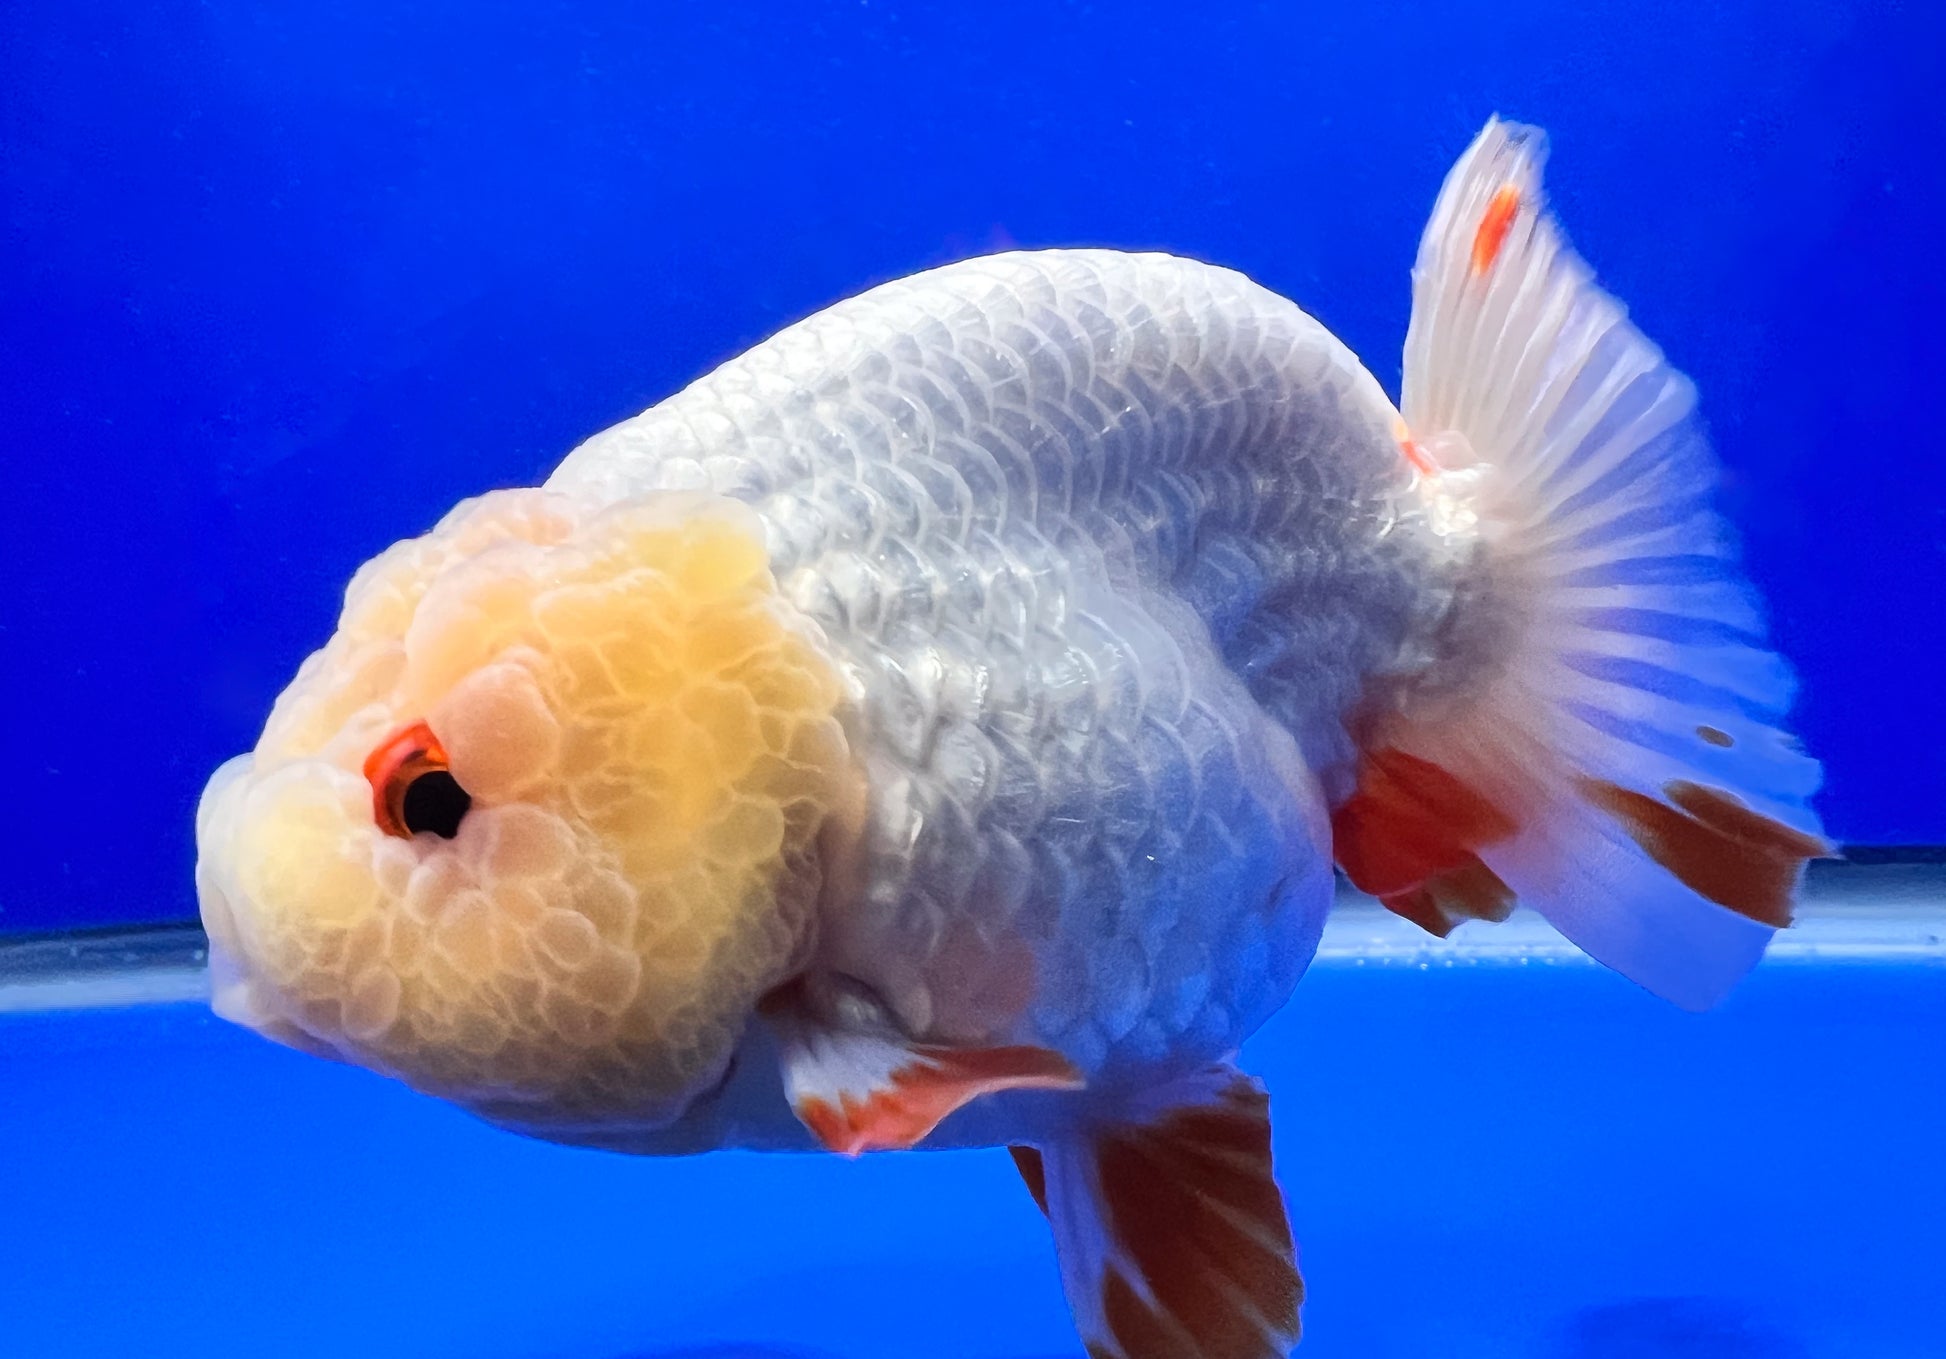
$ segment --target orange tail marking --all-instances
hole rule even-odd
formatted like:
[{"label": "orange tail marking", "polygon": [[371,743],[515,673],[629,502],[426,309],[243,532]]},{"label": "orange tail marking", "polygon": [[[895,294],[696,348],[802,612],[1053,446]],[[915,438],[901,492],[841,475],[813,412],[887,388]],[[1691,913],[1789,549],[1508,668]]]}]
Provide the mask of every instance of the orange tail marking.
[{"label": "orange tail marking", "polygon": [[1780,824],[1753,811],[1730,794],[1685,781],[1672,782],[1664,788],[1667,804],[1610,783],[1588,781],[1583,787],[1589,801],[1611,814],[1649,856],[1700,896],[1761,923],[1782,929],[1791,923],[1792,899],[1801,862],[1830,853],[1827,843]]},{"label": "orange tail marking", "polygon": [[1471,269],[1474,276],[1482,276],[1489,270],[1499,254],[1519,207],[1519,191],[1514,185],[1505,185],[1495,192],[1476,231],[1471,250]]},{"label": "orange tail marking", "polygon": [[1432,476],[1438,473],[1439,467],[1425,450],[1412,436],[1410,429],[1402,418],[1394,420],[1394,437],[1409,465],[1422,476]]},{"label": "orange tail marking", "polygon": [[1354,795],[1332,816],[1335,857],[1354,885],[1380,899],[1388,909],[1442,938],[1465,919],[1504,920],[1513,908],[1513,892],[1478,858],[1477,851],[1512,836],[1517,824],[1499,808],[1437,764],[1388,747],[1365,756]]}]

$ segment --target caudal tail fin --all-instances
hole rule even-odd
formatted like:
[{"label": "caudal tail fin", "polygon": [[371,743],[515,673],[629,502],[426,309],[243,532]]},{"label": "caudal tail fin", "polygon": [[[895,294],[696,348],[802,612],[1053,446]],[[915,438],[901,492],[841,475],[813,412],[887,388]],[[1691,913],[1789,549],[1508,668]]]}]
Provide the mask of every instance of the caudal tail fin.
[{"label": "caudal tail fin", "polygon": [[1821,772],[1783,727],[1794,680],[1766,643],[1759,606],[1737,567],[1730,535],[1710,506],[1717,466],[1694,417],[1695,392],[1598,286],[1547,210],[1540,181],[1545,142],[1537,130],[1492,121],[1447,178],[1417,257],[1401,406],[1430,512],[1478,543],[1444,639],[1457,682],[1409,696],[1368,731],[1358,791],[1334,819],[1339,859],[1354,882],[1440,934],[1467,916],[1502,917],[1516,899],[1530,904],[1593,957],[1690,1009],[1711,1005],[1758,960],[1774,929],[1787,924],[1804,860],[1828,852],[1808,803]]}]

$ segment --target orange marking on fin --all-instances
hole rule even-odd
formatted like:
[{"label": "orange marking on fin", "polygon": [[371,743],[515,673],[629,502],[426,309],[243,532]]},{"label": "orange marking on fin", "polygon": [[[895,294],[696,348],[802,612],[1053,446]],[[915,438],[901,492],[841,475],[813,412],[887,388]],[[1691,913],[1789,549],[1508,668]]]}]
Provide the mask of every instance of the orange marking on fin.
[{"label": "orange marking on fin", "polygon": [[1412,438],[1410,429],[1402,418],[1395,418],[1393,429],[1394,437],[1407,461],[1420,475],[1433,476],[1439,471],[1438,465],[1424,449]]},{"label": "orange marking on fin", "polygon": [[1504,920],[1512,910],[1514,894],[1478,857],[1477,851],[1511,837],[1518,826],[1502,810],[1439,765],[1389,747],[1367,755],[1361,764],[1356,792],[1332,816],[1335,859],[1354,885],[1374,896],[1395,913],[1442,938],[1465,919]]},{"label": "orange marking on fin", "polygon": [[1698,895],[1763,924],[1782,929],[1791,923],[1793,894],[1802,862],[1829,854],[1829,844],[1760,815],[1727,792],[1680,780],[1664,786],[1666,803],[1610,783],[1588,780],[1581,785],[1590,802],[1610,814],[1648,855]]},{"label": "orange marking on fin", "polygon": [[1471,254],[1471,268],[1475,277],[1484,275],[1496,260],[1516,215],[1520,201],[1519,190],[1513,185],[1504,185],[1494,193],[1475,233]]},{"label": "orange marking on fin", "polygon": [[1199,1354],[1195,1339],[1183,1331],[1171,1318],[1159,1313],[1141,1300],[1120,1272],[1111,1267],[1104,1277],[1102,1303],[1103,1317],[1124,1359],[1174,1359]]},{"label": "orange marking on fin", "polygon": [[1045,1169],[1042,1155],[1038,1149],[1030,1146],[1010,1145],[1008,1150],[1030,1194],[1044,1216],[1048,1213]]},{"label": "orange marking on fin", "polygon": [[1213,1104],[1185,1107],[1148,1126],[1115,1129],[1101,1136],[1094,1150],[1106,1229],[1148,1292],[1146,1301],[1115,1263],[1104,1272],[1101,1298],[1103,1319],[1123,1359],[1170,1359],[1191,1354],[1216,1359],[1267,1359],[1283,1355],[1299,1333],[1299,1309],[1305,1292],[1283,1202],[1272,1174],[1268,1101],[1254,1082],[1239,1076]]},{"label": "orange marking on fin", "polygon": [[861,1149],[851,1145],[851,1122],[846,1113],[825,1100],[818,1098],[807,1098],[797,1103],[794,1112],[826,1149],[856,1156]]},{"label": "orange marking on fin", "polygon": [[1031,1045],[985,1049],[913,1048],[916,1060],[894,1071],[889,1084],[861,1098],[845,1093],[835,1103],[819,1097],[803,1098],[795,1108],[800,1119],[828,1150],[851,1156],[873,1150],[908,1149],[924,1139],[948,1115],[978,1096],[1011,1088],[1073,1089],[1085,1084],[1078,1071],[1061,1054]]},{"label": "orange marking on fin", "polygon": [[1435,874],[1420,886],[1379,898],[1387,909],[1442,939],[1467,918],[1499,923],[1511,915],[1515,900],[1512,890],[1476,857],[1470,856],[1447,871]]}]

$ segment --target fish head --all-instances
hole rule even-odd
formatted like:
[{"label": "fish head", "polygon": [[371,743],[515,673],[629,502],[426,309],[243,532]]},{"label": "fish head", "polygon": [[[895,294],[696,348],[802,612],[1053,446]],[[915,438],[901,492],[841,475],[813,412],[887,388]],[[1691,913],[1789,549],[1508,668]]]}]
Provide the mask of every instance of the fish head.
[{"label": "fish head", "polygon": [[853,777],[839,710],[844,687],[819,634],[778,595],[756,515],[731,500],[672,492],[595,510],[542,491],[516,489],[462,504],[426,536],[395,545],[356,573],[335,634],[279,696],[256,748],[215,772],[197,808],[197,882],[217,1012],[292,1047],[373,1068],[509,1126],[568,1139],[669,1126],[720,1080],[760,997],[802,968],[812,944],[823,869],[819,838]]}]

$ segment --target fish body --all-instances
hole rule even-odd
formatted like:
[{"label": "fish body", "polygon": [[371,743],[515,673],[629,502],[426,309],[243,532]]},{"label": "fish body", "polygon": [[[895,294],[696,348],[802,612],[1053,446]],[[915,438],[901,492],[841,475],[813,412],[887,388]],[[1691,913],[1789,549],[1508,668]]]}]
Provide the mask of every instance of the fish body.
[{"label": "fish body", "polygon": [[1280,1006],[1312,953],[1333,891],[1326,808],[1349,791],[1355,752],[1346,719],[1377,682],[1425,666],[1461,554],[1433,526],[1396,440],[1397,410],[1346,347],[1294,304],[1225,269],[1169,256],[1053,250],[977,259],[886,285],[810,318],[574,451],[547,489],[605,505],[670,490],[731,496],[756,510],[781,593],[818,628],[845,678],[848,742],[871,794],[859,835],[856,887],[823,918],[813,973],[864,988],[907,1033],[946,1044],[1031,1043],[1060,1053],[1089,1079],[1142,1079],[1221,1058]]},{"label": "fish body", "polygon": [[255,753],[219,770],[199,808],[199,878],[220,1011],[293,1046],[373,1067],[529,1135],[632,1152],[1006,1145],[1053,1227],[1064,1285],[1091,1353],[1119,1358],[1283,1354],[1296,1340],[1301,1281],[1271,1166],[1267,1101],[1232,1055],[1287,998],[1311,958],[1334,893],[1334,867],[1435,934],[1529,901],[1598,958],[1680,1004],[1708,1005],[1757,959],[1821,840],[1807,802],[1819,775],[1781,726],[1791,688],[1708,502],[1714,467],[1693,419],[1694,395],[1567,249],[1541,197],[1539,134],[1494,122],[1449,177],[1420,252],[1401,406],[1313,317],[1234,272],[1180,258],[1091,250],[999,254],[887,284],[805,320],[570,454],[543,489],[488,494],[360,571],[336,635],[281,697]]}]

